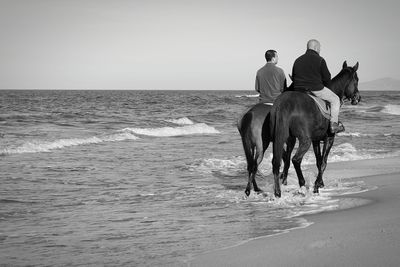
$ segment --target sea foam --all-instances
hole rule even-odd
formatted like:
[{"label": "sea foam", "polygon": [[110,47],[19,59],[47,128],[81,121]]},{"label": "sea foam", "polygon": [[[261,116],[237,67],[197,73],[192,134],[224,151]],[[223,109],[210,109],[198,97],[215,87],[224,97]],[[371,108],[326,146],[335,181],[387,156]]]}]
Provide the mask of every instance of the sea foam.
[{"label": "sea foam", "polygon": [[208,125],[204,123],[197,123],[195,124],[187,125],[175,127],[171,127],[149,128],[126,128],[121,131],[125,132],[129,132],[135,134],[147,136],[160,137],[168,137],[188,135],[201,134],[216,134],[221,133],[213,127]]},{"label": "sea foam", "polygon": [[367,137],[378,136],[375,134],[368,134],[356,132],[342,132],[337,134],[339,136],[358,137]]},{"label": "sea foam", "polygon": [[256,94],[252,95],[237,95],[234,97],[239,98],[243,98],[241,97],[246,98],[254,98],[259,97],[259,94]]},{"label": "sea foam", "polygon": [[194,123],[193,121],[186,117],[181,118],[168,120],[165,121],[170,122],[174,124],[181,125],[193,125]]},{"label": "sea foam", "polygon": [[367,133],[353,132],[342,132],[337,134],[338,136],[349,137],[384,137],[393,136],[396,134],[390,133],[372,134]]},{"label": "sea foam", "polygon": [[388,104],[390,105],[386,105],[382,110],[383,113],[386,113],[394,115],[400,115],[400,105]]},{"label": "sea foam", "polygon": [[[188,170],[210,174],[216,172],[228,175],[232,175],[245,171],[247,165],[245,156],[239,156],[222,159],[220,158],[205,158],[196,160],[188,166]],[[344,143],[342,144],[333,146],[328,157],[328,162],[338,162],[359,160],[377,158],[389,157],[395,155],[392,153],[384,153],[384,151],[376,150],[359,150],[349,143]],[[264,156],[264,158],[258,169],[259,173],[262,175],[269,175],[272,171],[271,160],[272,162],[273,155],[268,149]],[[316,161],[315,156],[311,147],[305,155],[302,162],[302,166],[315,165]],[[297,147],[295,147],[292,157],[296,151]],[[283,167],[283,161],[281,167]]]},{"label": "sea foam", "polygon": [[239,156],[238,157],[234,157],[226,159],[210,158],[206,159],[196,160],[189,166],[189,170],[193,171],[197,171],[203,173],[211,173],[215,171],[221,172],[229,174],[231,173],[235,173],[242,170],[246,168],[246,162],[245,157]]},{"label": "sea foam", "polygon": [[342,109],[350,110],[354,110],[358,112],[365,113],[381,113],[393,115],[400,115],[400,105],[394,104],[388,104],[383,106],[379,105],[374,105],[354,106],[346,106]]},{"label": "sea foam", "polygon": [[129,133],[119,133],[111,135],[99,137],[95,136],[86,138],[80,138],[60,139],[53,141],[28,141],[17,147],[7,147],[0,151],[0,155],[13,154],[29,153],[48,152],[52,150],[61,149],[67,147],[83,145],[103,143],[104,142],[114,142],[128,140],[134,140],[139,138]]}]

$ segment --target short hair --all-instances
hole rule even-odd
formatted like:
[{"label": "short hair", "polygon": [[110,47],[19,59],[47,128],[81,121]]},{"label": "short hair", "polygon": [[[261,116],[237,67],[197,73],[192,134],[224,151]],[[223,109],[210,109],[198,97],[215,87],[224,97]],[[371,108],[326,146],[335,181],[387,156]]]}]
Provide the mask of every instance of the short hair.
[{"label": "short hair", "polygon": [[319,52],[320,50],[320,43],[319,41],[315,39],[312,39],[308,41],[307,44],[307,49],[311,49]]},{"label": "short hair", "polygon": [[277,52],[274,50],[267,50],[265,53],[265,58],[267,62],[270,62],[272,59],[273,58],[275,57]]}]

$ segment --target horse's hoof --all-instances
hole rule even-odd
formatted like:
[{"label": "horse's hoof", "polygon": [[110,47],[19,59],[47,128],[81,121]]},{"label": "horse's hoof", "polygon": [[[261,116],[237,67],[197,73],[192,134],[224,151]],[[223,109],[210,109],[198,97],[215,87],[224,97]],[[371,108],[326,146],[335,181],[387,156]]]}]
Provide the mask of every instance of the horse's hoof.
[{"label": "horse's hoof", "polygon": [[306,194],[307,190],[305,186],[304,186],[300,187],[300,189],[298,190],[298,194],[303,195],[301,196],[306,196]]},{"label": "horse's hoof", "polygon": [[[316,181],[315,186],[314,184],[314,188],[324,188],[324,182],[322,181]],[[314,190],[315,192],[315,189]]]},{"label": "horse's hoof", "polygon": [[314,187],[313,193],[318,194],[319,194],[319,188],[318,187]]},{"label": "horse's hoof", "polygon": [[259,189],[255,190],[254,190],[256,194],[262,194],[263,192],[263,190]]},{"label": "horse's hoof", "polygon": [[250,195],[250,190],[247,190],[246,188],[245,193],[247,197]]}]

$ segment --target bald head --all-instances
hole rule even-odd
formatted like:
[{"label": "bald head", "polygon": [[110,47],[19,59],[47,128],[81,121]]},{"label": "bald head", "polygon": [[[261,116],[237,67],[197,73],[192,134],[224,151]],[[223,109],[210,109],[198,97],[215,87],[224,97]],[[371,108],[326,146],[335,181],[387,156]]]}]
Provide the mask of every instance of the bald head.
[{"label": "bald head", "polygon": [[307,42],[307,49],[310,49],[316,51],[319,55],[320,51],[320,48],[321,46],[318,40],[314,39],[312,39]]}]

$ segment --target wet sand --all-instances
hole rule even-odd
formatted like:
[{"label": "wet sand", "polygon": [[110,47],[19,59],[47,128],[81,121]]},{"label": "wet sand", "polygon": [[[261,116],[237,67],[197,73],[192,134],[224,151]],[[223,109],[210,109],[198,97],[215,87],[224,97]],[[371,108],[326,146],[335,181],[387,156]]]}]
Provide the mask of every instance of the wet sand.
[{"label": "wet sand", "polygon": [[355,198],[367,200],[367,203],[361,206],[345,209],[304,216],[304,218],[313,224],[305,228],[295,229],[283,234],[255,239],[238,246],[220,250],[196,256],[189,264],[189,266],[400,266],[400,157],[379,159],[344,162],[328,163],[325,179],[332,177],[339,177],[362,181],[377,188],[363,193],[340,196],[340,198]]}]

